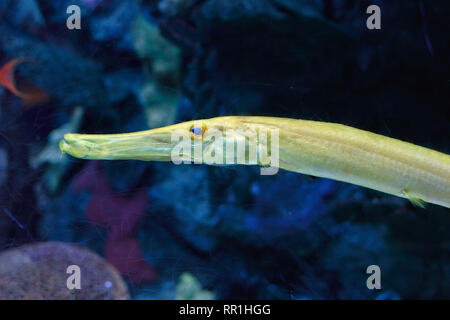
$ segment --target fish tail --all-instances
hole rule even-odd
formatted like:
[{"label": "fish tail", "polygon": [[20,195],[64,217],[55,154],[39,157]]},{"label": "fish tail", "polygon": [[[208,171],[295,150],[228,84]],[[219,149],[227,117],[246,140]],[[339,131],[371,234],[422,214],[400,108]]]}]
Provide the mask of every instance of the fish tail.
[{"label": "fish tail", "polygon": [[46,102],[49,98],[46,92],[30,82],[25,80],[24,83],[26,86],[26,88],[22,90],[18,89],[14,73],[17,65],[26,61],[30,61],[34,62],[33,58],[20,57],[22,58],[16,58],[10,61],[3,66],[0,70],[0,84],[6,88],[12,93],[18,97],[21,98],[25,106],[29,106]]}]

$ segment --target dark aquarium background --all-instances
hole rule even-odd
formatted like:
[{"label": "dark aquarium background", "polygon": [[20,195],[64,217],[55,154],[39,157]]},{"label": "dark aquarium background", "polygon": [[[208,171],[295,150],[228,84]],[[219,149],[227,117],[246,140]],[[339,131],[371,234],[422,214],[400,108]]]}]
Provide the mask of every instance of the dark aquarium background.
[{"label": "dark aquarium background", "polygon": [[[0,298],[245,299],[450,299],[450,209],[428,204],[425,209],[415,207],[406,200],[345,183],[280,171],[276,176],[261,176],[257,167],[242,166],[224,167],[131,161],[88,161],[62,156],[57,144],[65,132],[112,133],[144,130],[193,119],[230,115],[265,115],[338,122],[450,153],[450,2],[419,0],[125,0],[0,0],[0,65],[25,57],[13,71],[19,92],[7,88],[10,78],[2,74],[0,100]],[[86,278],[82,290],[68,290],[66,267],[78,264]],[[368,30],[366,7],[374,4],[381,8],[381,30]],[[369,290],[366,285],[368,265],[380,266],[382,288]],[[69,30],[66,25],[68,5],[81,7],[81,29]]]}]

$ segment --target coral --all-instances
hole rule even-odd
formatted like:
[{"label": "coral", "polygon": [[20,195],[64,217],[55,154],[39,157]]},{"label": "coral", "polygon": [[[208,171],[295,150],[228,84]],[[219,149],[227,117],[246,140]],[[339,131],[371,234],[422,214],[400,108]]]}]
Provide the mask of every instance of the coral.
[{"label": "coral", "polygon": [[218,218],[212,210],[210,199],[210,182],[208,181],[207,168],[202,168],[198,166],[183,165],[166,168],[166,176],[171,178],[165,179],[160,183],[155,183],[150,189],[149,193],[153,200],[164,206],[173,210],[175,218],[172,224],[186,240],[188,242],[200,251],[207,251],[215,248],[217,233],[211,231],[218,221]]},{"label": "coral", "polygon": [[69,131],[77,131],[79,127],[83,114],[83,109],[80,107],[76,107],[73,112],[69,121],[67,122],[59,128],[54,129],[49,135],[47,140],[47,144],[43,149],[36,157],[32,159],[32,165],[35,167],[48,163],[50,166],[45,174],[45,185],[48,189],[50,193],[54,193],[60,188],[61,178],[67,169],[69,160],[67,158],[63,158],[58,146],[59,141],[60,141],[65,133]]},{"label": "coral", "polygon": [[7,175],[8,162],[7,155],[6,151],[2,148],[0,148],[0,185],[1,185],[6,181]]},{"label": "coral", "polygon": [[[38,3],[34,0],[5,0],[0,3],[0,15],[2,19],[5,18],[13,25],[26,29],[27,31],[35,33],[40,30],[44,26],[45,22]],[[9,12],[9,15],[4,13]]]},{"label": "coral", "polygon": [[134,284],[140,284],[155,280],[157,276],[154,267],[146,263],[140,249],[138,241],[135,237],[135,233],[139,222],[145,214],[148,203],[148,197],[145,188],[139,191],[130,197],[125,197],[115,194],[111,189],[107,180],[104,176],[100,162],[91,162],[75,179],[72,186],[74,192],[87,191],[92,193],[86,209],[86,217],[93,222],[107,228],[109,232],[107,236],[105,258],[114,265],[125,276]]},{"label": "coral", "polygon": [[138,16],[132,25],[130,34],[136,54],[144,63],[147,76],[144,84],[138,94],[138,99],[145,109],[147,123],[150,128],[157,127],[170,124],[174,122],[177,112],[177,103],[179,96],[177,88],[178,84],[180,61],[180,50],[162,36],[159,29],[141,16]]},{"label": "coral", "polygon": [[187,272],[180,275],[179,282],[176,288],[176,293],[175,300],[210,300],[214,299],[214,294],[208,291],[202,289],[201,285],[197,279],[191,274]]},{"label": "coral", "polygon": [[132,26],[130,33],[136,53],[141,59],[150,59],[152,66],[152,71],[159,77],[170,74],[176,79],[179,71],[180,53],[180,49],[171,43],[162,36],[160,30],[141,16],[138,16]]},{"label": "coral", "polygon": [[45,42],[37,38],[24,34],[17,30],[3,25],[0,29],[0,41],[3,43],[2,48],[9,56],[14,57],[20,56],[31,58],[38,62],[34,64],[27,64],[19,68],[25,77],[46,91],[51,98],[56,99],[64,106],[72,106],[77,105],[90,106],[105,105],[107,95],[101,75],[101,68],[99,64],[89,59],[84,58],[70,50],[61,48]]},{"label": "coral", "polygon": [[112,11],[105,15],[97,18],[91,19],[91,26],[90,30],[95,41],[105,41],[126,39],[122,42],[121,46],[126,46],[126,40],[131,21],[133,21],[139,10],[138,5],[138,1],[134,0],[130,0],[125,2],[119,2],[120,4],[115,7]]},{"label": "coral", "polygon": [[[0,254],[0,299],[129,299],[127,286],[116,269],[102,258],[88,249],[70,244],[58,242],[44,242],[27,245],[4,251]],[[81,289],[69,290],[66,285],[68,277],[67,268],[72,265],[77,265],[81,272]]]}]

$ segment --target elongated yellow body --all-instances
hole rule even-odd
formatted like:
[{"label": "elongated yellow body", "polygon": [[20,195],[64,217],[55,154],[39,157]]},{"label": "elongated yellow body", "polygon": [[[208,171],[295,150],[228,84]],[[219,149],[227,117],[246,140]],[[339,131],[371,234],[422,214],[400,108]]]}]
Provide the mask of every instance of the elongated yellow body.
[{"label": "elongated yellow body", "polygon": [[195,135],[203,136],[206,131],[213,129],[225,132],[231,129],[237,131],[233,134],[224,134],[222,139],[239,139],[242,133],[257,132],[262,129],[277,129],[279,133],[279,167],[286,170],[351,183],[408,199],[417,203],[424,201],[450,208],[450,155],[402,141],[339,124],[314,121],[269,117],[231,116],[186,122],[162,128],[128,134],[98,135],[67,134],[60,145],[61,150],[74,156],[89,159],[130,159],[170,161],[170,153],[175,146],[170,137],[175,130],[190,132]]}]

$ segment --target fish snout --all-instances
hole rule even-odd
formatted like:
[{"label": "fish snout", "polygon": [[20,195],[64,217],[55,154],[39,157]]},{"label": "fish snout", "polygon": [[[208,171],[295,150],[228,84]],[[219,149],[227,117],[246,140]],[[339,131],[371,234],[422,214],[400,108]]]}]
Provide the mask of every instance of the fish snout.
[{"label": "fish snout", "polygon": [[78,158],[88,158],[92,154],[93,148],[92,143],[81,138],[82,137],[78,134],[67,133],[69,134],[65,134],[59,145],[60,150],[64,153],[66,153]]}]

